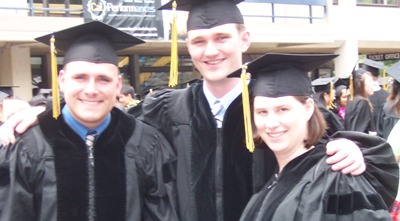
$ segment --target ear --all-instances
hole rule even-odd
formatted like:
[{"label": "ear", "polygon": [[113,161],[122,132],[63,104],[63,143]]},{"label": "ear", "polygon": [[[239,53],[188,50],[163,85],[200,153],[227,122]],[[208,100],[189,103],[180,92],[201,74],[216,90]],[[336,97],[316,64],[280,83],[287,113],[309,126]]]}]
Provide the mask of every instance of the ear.
[{"label": "ear", "polygon": [[314,108],[315,104],[313,99],[312,98],[308,98],[305,103],[306,111],[306,117],[307,121],[310,120],[310,119],[314,112]]},{"label": "ear", "polygon": [[64,93],[65,76],[65,74],[66,74],[64,70],[65,69],[63,69],[59,71],[58,80],[58,81],[60,92]]},{"label": "ear", "polygon": [[117,94],[119,94],[122,88],[123,82],[122,78],[119,74],[118,76],[117,81]]},{"label": "ear", "polygon": [[242,46],[241,50],[243,54],[245,52],[249,49],[250,45],[250,33],[247,31],[243,31],[245,32],[241,33]]}]

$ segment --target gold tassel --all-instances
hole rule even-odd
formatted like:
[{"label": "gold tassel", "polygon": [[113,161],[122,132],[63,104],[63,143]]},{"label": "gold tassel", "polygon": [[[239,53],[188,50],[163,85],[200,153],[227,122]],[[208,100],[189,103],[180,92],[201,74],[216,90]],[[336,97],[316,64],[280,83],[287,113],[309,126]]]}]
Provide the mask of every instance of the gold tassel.
[{"label": "gold tassel", "polygon": [[178,54],[177,37],[177,33],[176,14],[176,9],[177,5],[175,0],[172,5],[173,11],[173,20],[171,30],[171,53],[170,68],[170,72],[169,87],[173,87],[177,85],[178,83]]},{"label": "gold tassel", "polygon": [[245,65],[242,66],[242,71],[241,75],[242,85],[243,89],[242,94],[243,112],[244,116],[245,136],[246,144],[247,149],[252,153],[254,152],[255,147],[253,137],[252,128],[252,124],[250,107],[249,94],[247,82],[247,72],[246,74],[247,66]]},{"label": "gold tassel", "polygon": [[53,35],[50,40],[50,47],[51,61],[52,81],[52,104],[53,114],[53,118],[57,119],[60,114],[60,100],[58,82],[58,78],[57,61],[56,54],[57,52],[55,46],[55,40],[54,35]]},{"label": "gold tassel", "polygon": [[354,87],[353,83],[354,84],[353,80],[353,76],[351,73],[349,81],[350,96],[350,100],[353,100],[354,96]]},{"label": "gold tassel", "polygon": [[383,75],[382,84],[382,88],[385,90],[387,90],[386,73],[386,71],[387,70],[383,69]]},{"label": "gold tassel", "polygon": [[332,81],[330,81],[330,92],[329,97],[330,95],[329,100],[329,109],[333,109],[336,108],[336,107],[333,102],[333,99],[331,99],[335,96],[334,89],[334,85]]}]

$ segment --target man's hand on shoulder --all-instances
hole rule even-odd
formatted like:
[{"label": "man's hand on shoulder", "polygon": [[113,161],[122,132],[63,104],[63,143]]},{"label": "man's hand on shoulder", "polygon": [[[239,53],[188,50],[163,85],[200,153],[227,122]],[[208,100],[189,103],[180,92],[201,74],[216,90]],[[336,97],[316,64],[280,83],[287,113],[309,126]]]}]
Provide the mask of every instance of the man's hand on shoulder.
[{"label": "man's hand on shoulder", "polygon": [[328,164],[332,165],[332,170],[336,171],[340,171],[344,174],[361,175],[366,169],[366,167],[362,153],[358,146],[351,140],[341,138],[336,140],[330,141],[327,145],[326,149],[326,154],[330,156],[327,160]]},{"label": "man's hand on shoulder", "polygon": [[44,111],[45,111],[45,107],[38,106],[36,107],[30,107],[19,111],[15,113],[9,118],[6,121],[0,128],[0,139],[1,143],[5,146],[9,144],[10,143],[15,143],[15,136],[14,131],[20,134],[24,132],[30,127],[36,124],[37,124],[37,116]]}]

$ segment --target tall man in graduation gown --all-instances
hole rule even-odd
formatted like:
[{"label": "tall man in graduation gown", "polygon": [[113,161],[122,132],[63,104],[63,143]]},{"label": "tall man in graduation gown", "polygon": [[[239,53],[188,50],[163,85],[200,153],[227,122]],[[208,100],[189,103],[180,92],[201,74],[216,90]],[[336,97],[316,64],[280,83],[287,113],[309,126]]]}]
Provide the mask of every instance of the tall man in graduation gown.
[{"label": "tall man in graduation gown", "polygon": [[[175,161],[173,150],[163,136],[155,129],[125,114],[113,105],[122,85],[122,80],[119,74],[116,50],[142,43],[139,39],[100,22],[91,22],[54,33],[59,49],[65,50],[64,67],[59,74],[59,84],[66,103],[61,105],[61,114],[53,117],[50,110],[39,115],[39,124],[31,128],[19,137],[14,145],[1,149],[0,156],[1,179],[0,198],[6,201],[1,207],[0,220],[24,221],[35,220],[47,221],[54,220],[88,221],[133,220],[178,220],[168,191],[171,187],[167,180],[169,164]],[[45,43],[49,42],[51,34],[36,39]]]},{"label": "tall man in graduation gown", "polygon": [[[194,1],[183,0],[176,1],[178,10],[190,10],[187,25],[187,47],[194,64],[203,77],[204,81],[183,90],[169,90],[153,93],[145,98],[143,105],[143,112],[142,119],[161,130],[176,151],[178,159],[177,168],[178,204],[180,219],[185,220],[197,221],[206,220],[224,220],[231,221],[238,220],[245,206],[253,193],[261,188],[269,178],[275,166],[275,162],[272,153],[265,153],[264,149],[258,149],[253,156],[245,147],[242,100],[240,95],[242,91],[240,79],[226,77],[242,66],[242,55],[248,48],[250,44],[249,34],[243,24],[243,18],[236,4],[242,0]],[[384,179],[393,175],[386,172],[380,173],[383,167],[377,167],[378,162],[372,167],[368,168],[371,179],[386,197],[393,197],[388,201],[393,201],[397,187],[382,187],[391,182]],[[365,154],[365,159],[368,165],[374,164],[371,155],[379,153],[376,151]],[[160,8],[161,9],[171,9],[173,0]],[[218,111],[214,111],[216,106],[223,107]],[[381,174],[388,175],[379,180]],[[350,146],[345,146],[346,150],[351,150]],[[394,180],[398,179],[396,173]],[[254,84],[250,82],[250,88]]]}]

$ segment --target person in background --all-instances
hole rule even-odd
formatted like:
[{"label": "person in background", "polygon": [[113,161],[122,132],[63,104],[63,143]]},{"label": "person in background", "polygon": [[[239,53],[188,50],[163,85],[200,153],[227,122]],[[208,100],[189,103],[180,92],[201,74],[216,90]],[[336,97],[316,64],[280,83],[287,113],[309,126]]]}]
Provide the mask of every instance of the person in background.
[{"label": "person in background", "polygon": [[350,131],[358,131],[373,135],[376,135],[375,123],[373,113],[373,107],[368,97],[374,93],[372,88],[373,82],[371,73],[363,68],[356,69],[358,70],[353,70],[352,74],[353,80],[353,88],[354,89],[350,88],[350,99],[347,104],[345,114],[344,129]]},{"label": "person in background", "polygon": [[[248,203],[240,219],[242,221],[264,220],[273,221],[283,220],[287,221],[314,220],[390,220],[390,215],[385,201],[371,185],[367,176],[354,176],[333,172],[329,166],[325,164],[326,157],[325,150],[326,143],[321,143],[320,140],[324,134],[326,123],[312,96],[311,81],[306,73],[337,56],[335,55],[288,54],[266,54],[247,65],[247,70],[255,80],[252,97],[253,105],[253,122],[259,141],[260,147],[266,148],[273,152],[277,162],[273,176],[265,184],[261,191],[255,194]],[[399,169],[389,144],[385,142],[379,150],[381,156],[391,155],[385,163],[389,181],[387,188],[394,190],[398,185],[398,175]],[[354,139],[365,139],[368,135],[354,132],[347,134]],[[383,142],[378,136],[371,140],[374,144]],[[242,70],[238,70],[232,76],[239,76]]]},{"label": "person in background", "polygon": [[399,114],[400,108],[400,62],[398,62],[392,66],[386,72],[393,77],[392,89],[386,103],[384,105],[378,116],[378,121],[377,125],[378,131],[381,131],[381,136],[387,140],[389,134],[394,126],[400,119],[400,112]]},{"label": "person in background", "polygon": [[0,220],[24,221],[75,220],[101,221],[118,220],[179,220],[176,214],[174,200],[170,191],[173,187],[170,178],[174,171],[172,166],[176,160],[174,151],[159,131],[125,114],[114,107],[115,99],[122,86],[122,79],[119,75],[117,50],[143,43],[141,40],[108,25],[95,21],[66,29],[35,39],[48,45],[53,34],[55,38],[57,48],[64,51],[64,66],[58,77],[59,87],[64,96],[65,103],[61,103],[61,114],[49,110],[38,116],[39,124],[31,128],[17,138],[15,144],[0,149],[0,164],[1,172],[0,199],[4,200],[0,205]]},{"label": "person in background", "polygon": [[133,87],[129,85],[123,85],[120,93],[118,96],[118,100],[123,106],[125,112],[130,113],[130,110],[135,107],[140,103],[140,100],[136,99],[135,91]]},{"label": "person in background", "polygon": [[325,119],[328,125],[326,129],[327,129],[327,135],[329,136],[333,134],[338,131],[342,131],[344,129],[342,124],[337,116],[333,110],[337,107],[334,105],[335,97],[335,93],[334,84],[337,79],[335,78],[319,78],[312,81],[312,86],[315,93],[311,96],[317,101],[316,104],[319,108]]},{"label": "person in background", "polygon": [[[250,36],[244,25],[244,19],[236,4],[243,0],[207,0],[201,1],[177,0],[177,10],[189,10],[189,16],[187,22],[187,47],[196,68],[202,75],[203,81],[188,88],[180,90],[166,90],[154,91],[147,95],[144,101],[140,120],[152,125],[161,131],[173,147],[177,155],[176,185],[179,190],[176,194],[180,220],[200,221],[205,220],[238,220],[245,206],[253,193],[264,185],[264,179],[268,179],[273,174],[270,170],[275,163],[271,158],[270,152],[263,151],[252,154],[246,149],[244,141],[244,130],[241,98],[242,88],[240,80],[226,78],[229,74],[242,66],[242,54],[250,47]],[[365,160],[368,166],[370,159],[376,158],[363,149],[358,148],[355,143],[345,139],[340,139],[329,143],[327,150],[327,155],[332,155],[326,162],[332,165],[333,170],[356,175],[362,173],[366,168],[361,151],[364,153]],[[0,128],[0,137],[7,142],[14,140],[13,133],[14,129],[20,132],[37,120],[31,116],[36,109],[15,116]],[[368,172],[375,181],[374,186],[387,197],[386,190],[382,186],[385,180],[381,178],[382,171],[380,167],[370,167]],[[171,9],[173,1],[170,1],[159,9]],[[253,176],[253,169],[258,172]]]},{"label": "person in background", "polygon": [[335,107],[333,111],[337,114],[342,125],[344,124],[345,115],[345,111],[347,104],[349,96],[349,90],[347,86],[343,85],[340,85],[336,87],[335,92],[336,90],[335,97],[336,97],[334,103]]},{"label": "person in background", "polygon": [[[389,95],[389,93],[380,86],[379,81],[380,70],[384,68],[384,64],[382,62],[376,61],[369,59],[365,58],[363,62],[361,67],[372,74],[372,79],[373,81],[372,86],[373,90],[373,94],[369,96],[369,101],[371,102],[373,109],[374,122],[376,126],[378,121],[378,116],[381,110]],[[382,132],[377,126],[376,129],[377,135],[382,137]]]}]

